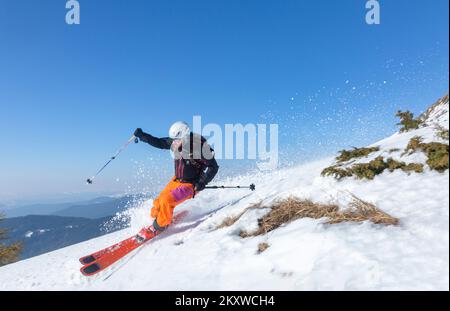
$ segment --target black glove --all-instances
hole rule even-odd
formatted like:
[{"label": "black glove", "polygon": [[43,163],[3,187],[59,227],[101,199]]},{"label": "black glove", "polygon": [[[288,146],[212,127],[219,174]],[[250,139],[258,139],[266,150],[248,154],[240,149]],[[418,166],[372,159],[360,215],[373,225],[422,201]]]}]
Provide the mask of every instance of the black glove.
[{"label": "black glove", "polygon": [[134,133],[134,136],[140,139],[142,138],[144,133],[141,128],[137,128]]},{"label": "black glove", "polygon": [[195,191],[198,192],[199,192],[205,189],[205,185],[206,186],[204,182],[199,181],[199,183],[198,181],[195,185]]}]

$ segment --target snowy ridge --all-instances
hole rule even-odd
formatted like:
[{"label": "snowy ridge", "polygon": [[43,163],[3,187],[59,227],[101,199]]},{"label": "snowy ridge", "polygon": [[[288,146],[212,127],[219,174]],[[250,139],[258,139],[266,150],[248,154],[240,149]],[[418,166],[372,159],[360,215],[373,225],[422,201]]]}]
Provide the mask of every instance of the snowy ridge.
[{"label": "snowy ridge", "polygon": [[402,133],[398,132],[389,137],[379,141],[369,146],[370,147],[379,147],[379,151],[372,152],[368,156],[350,160],[342,165],[342,167],[348,167],[357,163],[366,163],[371,161],[380,156],[386,159],[391,158],[397,161],[401,161],[407,164],[414,163],[418,163],[425,164],[427,158],[422,152],[409,153],[405,153],[405,149],[412,138],[417,136],[422,138],[423,143],[437,142],[447,144],[449,140],[445,140],[437,134],[440,127],[448,130],[449,126],[449,96],[447,95],[440,99],[419,117],[423,122],[418,129]]},{"label": "snowy ridge", "polygon": [[[426,169],[422,174],[413,173],[409,175],[401,171],[386,172],[371,181],[346,178],[339,182],[330,177],[320,177],[321,170],[333,163],[334,158],[330,158],[287,169],[238,177],[216,183],[241,184],[257,183],[257,191],[250,193],[244,190],[228,191],[204,191],[194,199],[177,208],[178,211],[189,210],[189,216],[147,245],[139,249],[109,269],[92,278],[80,275],[78,258],[130,236],[142,226],[150,223],[149,212],[151,200],[128,211],[131,221],[130,228],[0,268],[0,290],[449,290],[449,174]],[[383,226],[370,223],[343,223],[335,225],[325,225],[324,220],[301,219],[281,227],[263,236],[242,239],[238,234],[241,229],[250,230],[256,228],[258,219],[268,210],[249,210],[233,226],[215,229],[226,217],[237,215],[249,206],[262,201],[265,205],[276,199],[293,195],[319,202],[336,202],[344,204],[345,198],[342,194],[348,191],[375,204],[384,211],[400,219],[400,226]],[[425,158],[419,153],[409,156],[400,154],[406,146],[410,138],[419,135],[426,141],[438,140],[433,126],[425,126],[411,132],[395,134],[372,145],[379,146],[381,150],[357,161],[366,161],[381,154],[407,161],[424,163]],[[429,110],[426,124],[438,123],[448,129],[448,96],[447,100]],[[268,243],[270,247],[261,254],[256,253],[260,242]]]},{"label": "snowy ridge", "polygon": [[424,113],[420,117],[424,122],[426,126],[431,126],[437,124],[446,128],[448,128],[449,120],[449,94],[440,99],[434,104]]}]

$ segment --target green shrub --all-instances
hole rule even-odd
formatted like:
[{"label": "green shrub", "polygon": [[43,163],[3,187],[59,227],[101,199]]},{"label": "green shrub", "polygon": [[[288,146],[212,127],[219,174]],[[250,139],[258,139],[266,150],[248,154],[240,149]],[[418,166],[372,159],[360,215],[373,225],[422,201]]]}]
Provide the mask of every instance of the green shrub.
[{"label": "green shrub", "polygon": [[403,127],[400,129],[400,133],[409,131],[414,129],[418,129],[419,127],[423,122],[422,120],[418,119],[414,119],[413,113],[409,111],[401,112],[403,111],[398,111],[396,115],[400,120],[400,122],[396,124]]},{"label": "green shrub", "polygon": [[352,175],[351,171],[347,170],[349,169],[342,168],[338,166],[331,166],[324,169],[321,174],[323,176],[331,176],[339,180],[346,177],[351,177]]},{"label": "green shrub", "polygon": [[380,156],[367,163],[361,163],[355,164],[350,168],[352,173],[358,178],[361,179],[368,179],[372,180],[377,175],[381,174],[387,167],[387,163],[385,163],[383,158],[384,157]]},{"label": "green shrub", "polygon": [[447,129],[439,125],[436,127],[437,131],[437,136],[444,140],[449,140],[449,129]]},{"label": "green shrub", "polygon": [[424,165],[419,163],[413,163],[407,164],[404,162],[397,161],[391,158],[389,158],[386,163],[387,163],[387,167],[391,173],[395,170],[400,169],[401,169],[405,172],[409,172],[413,171],[417,173],[422,173],[423,171]]},{"label": "green shrub", "polygon": [[367,148],[355,148],[351,150],[342,150],[339,152],[340,154],[336,159],[338,163],[342,163],[350,160],[354,158],[358,158],[362,157],[367,156],[371,153],[378,151],[379,151],[379,147],[371,147]]},{"label": "green shrub", "polygon": [[408,153],[411,154],[421,149],[422,144],[423,146],[422,138],[419,136],[413,136],[415,137],[411,138],[405,150],[404,154]]},{"label": "green shrub", "polygon": [[359,179],[367,179],[371,180],[375,178],[375,176],[383,173],[387,169],[391,172],[400,169],[408,173],[413,171],[417,173],[423,173],[423,164],[417,163],[413,163],[407,164],[403,162],[397,161],[391,158],[389,158],[386,162],[383,157],[380,156],[367,163],[358,163],[346,168],[338,166],[332,166],[325,168],[322,172],[322,176],[332,176],[339,180],[343,178],[348,177],[354,176]]},{"label": "green shrub", "polygon": [[[7,238],[7,230],[2,228],[0,228],[0,266],[2,266],[16,261],[17,260],[19,255],[22,248],[21,244],[19,243],[8,245],[1,243],[2,240],[6,240]],[[4,216],[0,214],[0,222],[4,217]]]},{"label": "green shrub", "polygon": [[427,163],[431,169],[436,170],[440,172],[443,172],[449,168],[449,145],[444,144],[435,142],[431,142],[433,143],[424,144],[423,149],[426,153],[428,158]]},{"label": "green shrub", "polygon": [[419,151],[423,151],[426,155],[428,159],[426,162],[431,169],[443,172],[449,168],[449,145],[436,142],[427,143],[423,143],[421,138],[415,135],[409,142],[404,152],[410,154]]},{"label": "green shrub", "polygon": [[400,162],[395,160],[391,158],[389,158],[386,163],[388,168],[390,172],[394,172],[393,171],[398,169],[402,169],[407,165],[403,162]]},{"label": "green shrub", "polygon": [[410,163],[403,167],[402,168],[403,171],[408,172],[415,171],[413,172],[419,173],[423,173],[424,169],[424,165],[419,163]]}]

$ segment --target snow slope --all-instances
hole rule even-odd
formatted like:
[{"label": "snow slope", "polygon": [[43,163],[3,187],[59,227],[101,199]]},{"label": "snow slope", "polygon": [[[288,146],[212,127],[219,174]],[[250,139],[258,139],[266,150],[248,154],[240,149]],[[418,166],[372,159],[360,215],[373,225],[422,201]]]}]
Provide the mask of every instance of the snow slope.
[{"label": "snow slope", "polygon": [[[386,172],[371,181],[346,178],[339,182],[332,178],[320,177],[321,170],[333,163],[332,157],[304,165],[263,174],[241,176],[220,182],[231,184],[257,184],[257,190],[251,194],[244,190],[220,191],[205,191],[196,198],[180,206],[177,210],[190,210],[189,216],[149,244],[142,247],[109,269],[92,278],[83,277],[79,272],[78,258],[134,234],[141,226],[150,222],[148,214],[151,201],[128,211],[131,216],[131,228],[0,268],[0,290],[449,290],[449,175],[426,169],[425,173],[408,175],[401,171]],[[374,203],[384,211],[400,219],[400,226],[383,226],[370,223],[345,223],[327,226],[323,220],[301,219],[261,236],[244,239],[238,236],[239,230],[257,228],[257,219],[268,210],[250,210],[233,226],[220,229],[215,229],[227,216],[236,215],[251,204],[262,201],[266,203],[292,195],[321,202],[333,201],[344,204],[346,190]],[[394,148],[404,149],[410,138],[419,134],[427,140],[438,141],[433,126],[427,126],[411,132],[394,135],[375,144],[381,148],[378,154],[369,155],[369,159],[383,153],[396,156],[406,163],[405,156],[388,151]],[[448,127],[448,101],[437,107],[439,118],[428,117],[428,121]],[[265,241],[271,246],[264,252],[257,255],[257,245]],[[410,161],[425,161],[424,155],[414,153]]]}]

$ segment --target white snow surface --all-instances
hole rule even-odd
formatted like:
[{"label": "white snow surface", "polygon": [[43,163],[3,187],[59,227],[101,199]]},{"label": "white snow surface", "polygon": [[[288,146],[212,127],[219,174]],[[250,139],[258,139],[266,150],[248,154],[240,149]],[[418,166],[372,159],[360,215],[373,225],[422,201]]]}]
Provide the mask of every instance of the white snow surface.
[{"label": "white snow surface", "polygon": [[[81,275],[78,258],[119,241],[137,232],[140,227],[150,223],[149,212],[151,200],[128,211],[131,216],[130,228],[9,265],[0,268],[0,290],[449,290],[449,174],[427,170],[423,173],[406,175],[403,171],[386,172],[371,181],[348,178],[338,181],[330,177],[320,177],[321,170],[333,163],[333,157],[321,160],[292,168],[234,178],[216,182],[230,184],[257,184],[255,193],[244,190],[218,190],[204,191],[195,198],[176,208],[176,211],[188,210],[190,214],[179,223],[172,226],[163,234],[96,276],[88,278]],[[249,209],[234,225],[221,229],[215,229],[226,217],[236,215],[254,203],[268,204],[272,201],[292,195],[320,202],[334,202],[344,206],[349,192],[375,204],[384,211],[400,219],[399,226],[376,225],[369,222],[326,225],[325,220],[299,219],[262,236],[241,239],[238,234],[240,230],[251,230],[257,227],[257,220],[269,210]],[[426,141],[438,141],[433,126],[427,126],[411,132],[396,134],[375,144],[381,148],[380,154],[398,157],[407,162],[425,161],[424,155],[401,156],[401,152],[389,152],[392,148],[404,149],[410,138],[419,134]],[[448,128],[448,101],[438,108],[447,109],[445,118],[440,113],[438,123]],[[271,246],[261,254],[257,253],[258,244],[264,242]]]}]

